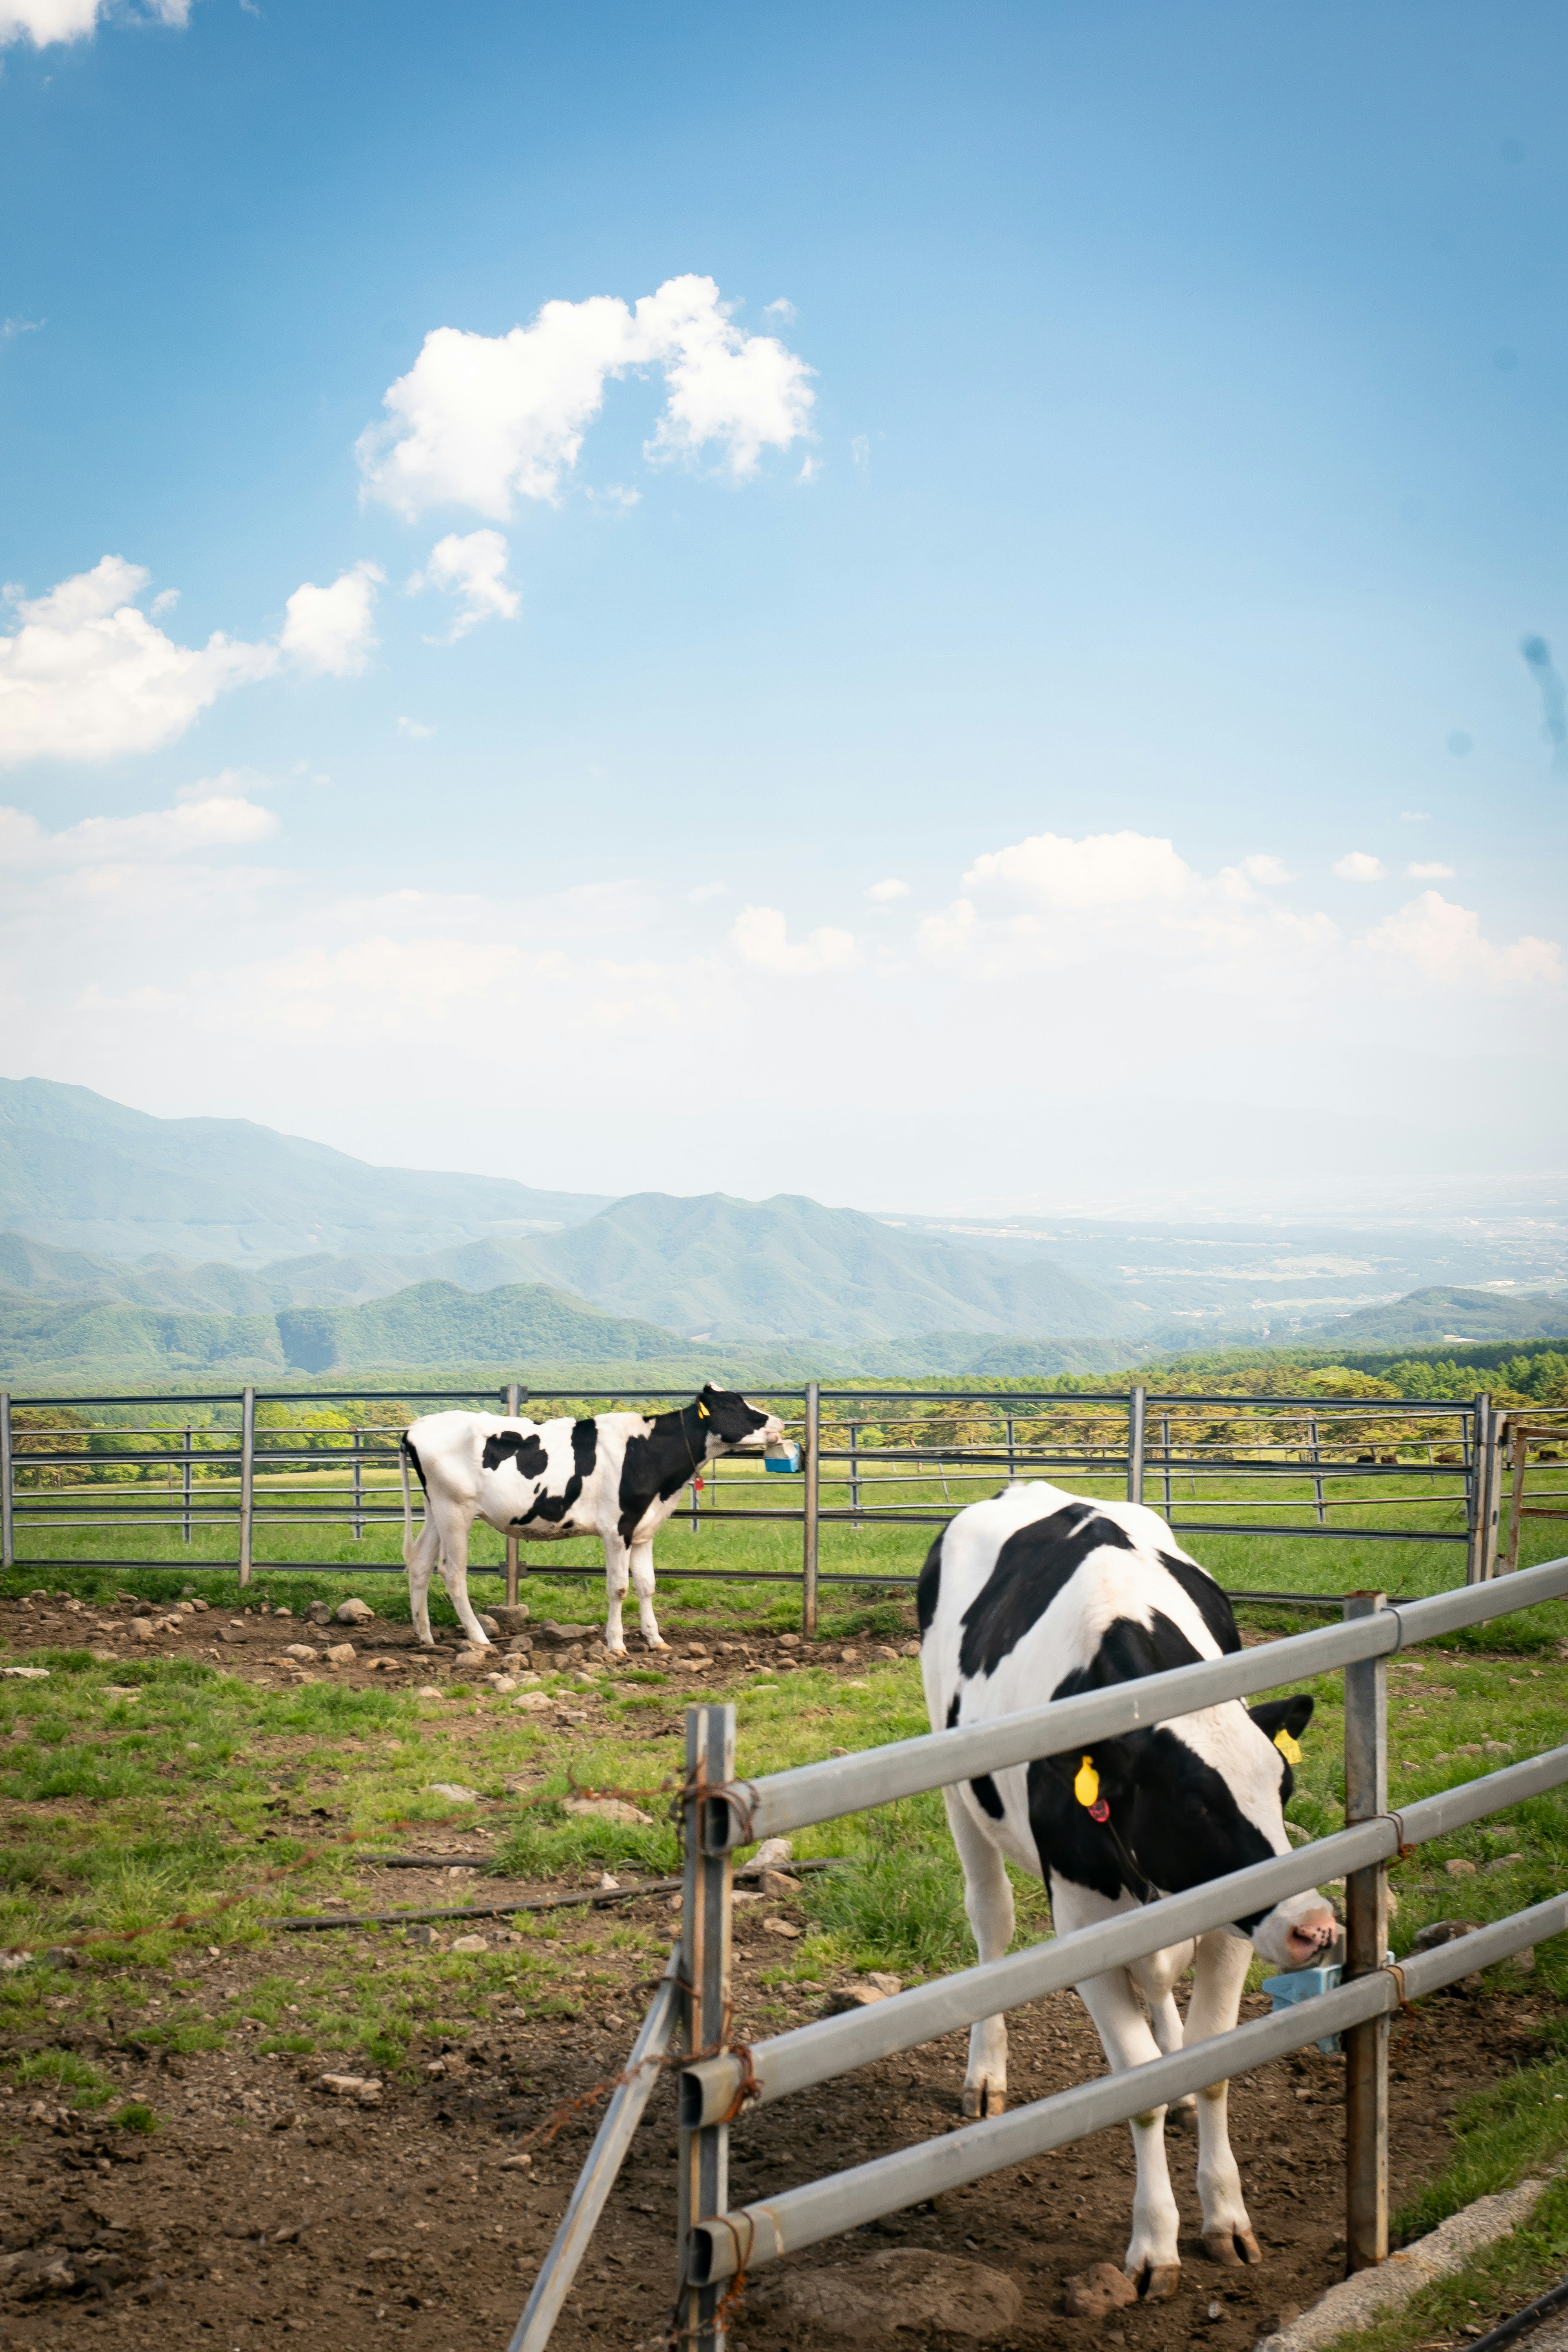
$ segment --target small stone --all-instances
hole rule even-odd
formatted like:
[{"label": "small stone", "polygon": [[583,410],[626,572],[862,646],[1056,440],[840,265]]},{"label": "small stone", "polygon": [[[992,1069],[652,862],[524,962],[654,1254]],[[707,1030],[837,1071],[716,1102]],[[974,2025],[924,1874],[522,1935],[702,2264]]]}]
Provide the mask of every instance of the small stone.
[{"label": "small stone", "polygon": [[852,1648],[845,1648],[840,1652],[840,1663],[845,1666],[853,1667],[857,1666],[862,1663],[860,1652]]},{"label": "small stone", "polygon": [[288,1644],[283,1654],[287,1657],[307,1663],[315,1663],[318,1654],[309,1644],[301,1643]]},{"label": "small stone", "polygon": [[1137,2287],[1134,2281],[1110,2263],[1103,2263],[1065,2281],[1064,2312],[1070,2316],[1101,2318],[1137,2302]]},{"label": "small stone", "polygon": [[533,2159],[530,2154],[523,2153],[503,2158],[497,2168],[501,2171],[525,2171],[532,2168]]},{"label": "small stone", "polygon": [[346,1600],[340,1603],[333,1613],[333,1621],[342,1624],[354,1625],[368,1623],[373,1620],[374,1612],[363,1600],[356,1596]]},{"label": "small stone", "polygon": [[552,1703],[547,1695],[539,1690],[532,1690],[515,1697],[509,1702],[515,1710],[538,1714],[550,1711]]},{"label": "small stone", "polygon": [[848,2013],[877,2004],[888,1996],[868,1981],[832,1990],[821,2005],[821,2013],[828,2017]]},{"label": "small stone", "polygon": [[865,1982],[878,1990],[885,1997],[894,1997],[903,1990],[902,1980],[896,1976],[887,1972],[874,1972],[866,1973]]},{"label": "small stone", "polygon": [[426,1685],[418,1687],[413,1695],[420,1699],[440,1699],[444,1694],[438,1685]]},{"label": "small stone", "polygon": [[563,1811],[572,1815],[592,1817],[619,1822],[650,1824],[653,1818],[626,1801],[615,1798],[587,1798],[567,1797],[561,1801]]},{"label": "small stone", "polygon": [[1490,1872],[1496,1872],[1523,1863],[1526,1857],[1522,1853],[1517,1851],[1494,1858],[1487,1864],[1486,1868]]},{"label": "small stone", "polygon": [[496,1607],[491,1613],[497,1630],[501,1634],[511,1635],[520,1633],[528,1623],[530,1612],[526,1604],[500,1604]]},{"label": "small stone", "polygon": [[798,1633],[788,1633],[779,1636],[779,1645],[785,1649],[795,1649],[801,1645],[802,1637]]},{"label": "small stone", "polygon": [[428,1784],[428,1791],[455,1803],[471,1803],[478,1801],[478,1792],[461,1784],[452,1783]]},{"label": "small stone", "polygon": [[449,1948],[455,1953],[478,1953],[486,1951],[488,1948],[486,1937],[478,1934],[472,1933],[455,1937]]},{"label": "small stone", "polygon": [[502,1629],[494,1615],[484,1612],[476,1612],[476,1621],[485,1633],[493,1639],[498,1636]]},{"label": "small stone", "polygon": [[417,1948],[428,1948],[435,1941],[434,1931],[429,1925],[416,1924],[409,1927],[404,1938],[409,1945]]},{"label": "small stone", "polygon": [[353,1664],[357,1655],[353,1643],[340,1643],[330,1645],[325,1653],[328,1664],[334,1666],[341,1666]]},{"label": "small stone", "polygon": [[141,1643],[149,1643],[155,1639],[155,1632],[152,1622],[148,1619],[141,1616],[131,1619],[129,1629],[131,1638]]},{"label": "small stone", "polygon": [[318,1600],[310,1603],[307,1614],[310,1622],[319,1625],[325,1625],[330,1622],[332,1613],[329,1604],[324,1601]]},{"label": "small stone", "polygon": [[1477,1874],[1477,1865],[1473,1861],[1462,1858],[1453,1858],[1445,1863],[1444,1867],[1446,1873],[1452,1877],[1473,1875]]},{"label": "small stone", "polygon": [[762,1925],[765,1932],[788,1939],[799,1939],[803,1932],[800,1927],[781,1918],[776,1916],[764,1918]]},{"label": "small stone", "polygon": [[408,1670],[407,1662],[400,1658],[383,1655],[370,1661],[369,1671],[385,1674],[401,1674]]},{"label": "small stone", "polygon": [[758,1871],[783,1868],[792,1858],[792,1845],[789,1838],[774,1837],[764,1841],[753,1857],[750,1867]]},{"label": "small stone", "polygon": [[378,2104],[382,2095],[382,2085],[377,2079],[338,2074],[326,2074],[318,2078],[318,2087],[337,2097],[351,2098],[361,2105]]},{"label": "small stone", "polygon": [[1413,1939],[1415,1949],[1421,1951],[1430,1950],[1477,1930],[1479,1922],[1465,1919],[1445,1919],[1431,1923],[1418,1931]]},{"label": "small stone", "polygon": [[762,1894],[778,1898],[787,1898],[800,1890],[801,1882],[794,1876],[777,1870],[768,1869],[758,1874],[758,1884]]}]

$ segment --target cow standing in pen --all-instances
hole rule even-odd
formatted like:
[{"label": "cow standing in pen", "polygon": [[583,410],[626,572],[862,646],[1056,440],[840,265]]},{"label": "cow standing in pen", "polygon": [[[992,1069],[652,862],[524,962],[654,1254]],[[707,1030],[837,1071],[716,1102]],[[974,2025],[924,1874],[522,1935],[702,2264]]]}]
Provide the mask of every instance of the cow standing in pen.
[{"label": "cow standing in pen", "polygon": [[[1007,1861],[1046,1881],[1057,1933],[1070,1932],[1290,1850],[1282,1817],[1312,1698],[1301,1694],[1249,1708],[1239,1699],[949,1788],[943,1793],[966,1880],[966,1906],[982,1963],[1005,1955],[1015,1926]],[[959,1512],[930,1549],[917,1592],[925,1694],[933,1728],[966,1726],[1238,1650],[1240,1642],[1225,1592],[1177,1548],[1165,1521],[1144,1506],[1078,1498],[1046,1482],[1028,1482]],[[1322,1963],[1339,1931],[1330,1905],[1313,1891],[1078,1985],[1114,2072],[1233,2028],[1252,1949],[1286,1970]],[[1178,2216],[1167,2169],[1162,2106],[1134,2121],[1137,2183],[1125,2268],[1155,2299],[1175,2293],[1179,2279]],[[1229,2267],[1260,2260],[1228,2135],[1226,2084],[1199,2094],[1197,2178],[1205,2246]],[[1000,2015],[972,2026],[962,2106],[967,2116],[998,2115],[1006,2106],[1007,2028]],[[1185,2026],[1173,1990],[1190,1964],[1195,1979]]]},{"label": "cow standing in pen", "polygon": [[[427,1593],[436,1561],[464,1631],[476,1645],[488,1640],[470,1604],[466,1586],[468,1538],[476,1517],[506,1534],[556,1540],[591,1534],[603,1542],[608,1601],[605,1645],[613,1654],[626,1654],[621,1609],[629,1583],[637,1597],[642,1633],[650,1649],[665,1649],[654,1618],[653,1539],[687,1485],[714,1456],[739,1448],[758,1449],[782,1436],[783,1423],[740,1395],[706,1385],[690,1406],[653,1415],[629,1412],[541,1423],[466,1412],[438,1412],[414,1421],[401,1442],[405,1560],[414,1626],[421,1644],[433,1646]],[[425,1518],[414,1538],[408,1469],[411,1463],[424,1492]]]}]

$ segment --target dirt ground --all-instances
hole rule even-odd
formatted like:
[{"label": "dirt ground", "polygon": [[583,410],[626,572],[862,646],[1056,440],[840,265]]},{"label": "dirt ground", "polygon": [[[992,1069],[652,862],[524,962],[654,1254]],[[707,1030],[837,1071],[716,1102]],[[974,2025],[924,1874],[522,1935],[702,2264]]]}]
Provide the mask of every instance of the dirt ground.
[{"label": "dirt ground", "polygon": [[[506,2344],[565,2205],[598,2117],[587,2109],[524,2169],[505,2161],[559,2104],[618,2071],[653,1987],[651,1956],[604,1950],[605,1913],[564,1912],[559,1954],[592,1937],[595,1969],[620,1973],[575,2020],[498,2017],[464,2046],[430,2039],[409,2053],[415,2081],[384,2080],[377,2103],[362,2107],[318,2087],[326,2061],[244,2049],[163,2057],[112,2025],[97,2039],[64,2023],[57,2037],[109,2068],[127,2098],[145,2097],[161,2119],[155,2135],[110,2130],[21,2090],[0,2099],[9,2158],[0,2189],[0,2344],[70,2347],[108,2343],[248,2352],[303,2336],[350,2352],[392,2341],[412,2352],[473,2352]],[[1184,2219],[1184,2284],[1176,2300],[1091,2321],[1061,2315],[1063,2278],[1124,2252],[1134,2176],[1128,2133],[1120,2128],[795,2257],[788,2267],[815,2269],[889,2246],[935,2248],[1009,2272],[1025,2293],[1022,2320],[997,2347],[1213,2345],[1239,2350],[1342,2274],[1342,2060],[1310,2050],[1238,2082],[1231,2092],[1232,2134],[1265,2263],[1247,2273],[1218,2269],[1198,2243],[1192,2138],[1172,2131],[1172,2168]],[[956,2126],[964,2036],[956,2035],[744,2118],[732,2134],[732,2200],[737,2204]],[[1540,2052],[1541,2016],[1529,1992],[1454,1990],[1395,2028],[1392,2165],[1395,2203],[1441,2166],[1451,2147],[1444,2119],[1456,2102]],[[674,2233],[673,2100],[660,2088],[554,2337],[559,2347],[653,2344],[670,2314]],[[1060,1993],[1013,2018],[1011,2085],[1018,2104],[1103,2073],[1098,2042],[1074,1994]],[[737,1906],[737,2032],[776,2032],[779,2002],[804,2021],[831,1990],[759,1986],[780,1947],[763,1927],[778,1897]],[[446,1856],[479,1852],[484,1832],[466,1827],[420,1834],[429,1870],[363,1871],[367,1909],[457,1901]],[[806,2335],[767,2311],[764,2272],[732,2322],[742,2352],[808,2352]],[[273,1677],[276,1649],[249,1627],[223,1651],[225,1668]],[[277,1966],[277,1953],[240,1951],[207,1965],[227,1993]],[[667,1897],[626,1906],[626,1916],[674,1931]],[[546,1890],[485,1881],[486,1900]],[[299,1968],[324,1938],[298,1937]],[[194,1646],[195,1633],[164,1636],[163,1649]],[[60,1640],[39,1611],[38,1639]]]}]

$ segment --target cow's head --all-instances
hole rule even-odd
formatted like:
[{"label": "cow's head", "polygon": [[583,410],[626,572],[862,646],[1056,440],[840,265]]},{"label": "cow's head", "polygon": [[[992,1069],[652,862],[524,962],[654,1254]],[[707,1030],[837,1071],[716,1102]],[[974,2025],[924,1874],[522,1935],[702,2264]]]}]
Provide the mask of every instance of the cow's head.
[{"label": "cow's head", "polygon": [[[1249,1708],[1237,1701],[1094,1745],[1085,1757],[1052,1759],[1059,1772],[1072,1781],[1075,1801],[1104,1835],[1113,1830],[1137,1867],[1164,1892],[1176,1893],[1289,1851],[1282,1810],[1293,1791],[1292,1763],[1314,1705],[1310,1695],[1299,1694]],[[1339,1933],[1333,1909],[1321,1894],[1310,1889],[1233,1923],[1233,1932],[1250,1940],[1262,1958],[1289,1970],[1322,1963]]]},{"label": "cow's head", "polygon": [[737,1447],[760,1447],[782,1436],[784,1424],[779,1417],[749,1402],[738,1392],[719,1391],[707,1382],[695,1402],[699,1431],[706,1436],[709,1455]]}]

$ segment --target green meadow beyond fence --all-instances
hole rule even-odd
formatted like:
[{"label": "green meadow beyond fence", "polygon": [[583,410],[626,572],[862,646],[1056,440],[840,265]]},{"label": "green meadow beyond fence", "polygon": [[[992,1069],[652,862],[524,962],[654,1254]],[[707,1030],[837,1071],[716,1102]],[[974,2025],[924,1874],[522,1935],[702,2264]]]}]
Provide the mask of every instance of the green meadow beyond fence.
[{"label": "green meadow beyond fence", "polygon": [[[1541,1408],[1510,1417],[1482,1394],[1463,1404],[1361,1397],[1042,1393],[808,1385],[754,1392],[781,1416],[798,1452],[798,1467],[740,1452],[704,1465],[677,1514],[683,1535],[748,1522],[798,1527],[798,1565],[702,1565],[701,1546],[685,1545],[667,1576],[800,1586],[802,1629],[815,1632],[821,1585],[909,1584],[910,1566],[868,1550],[864,1567],[821,1568],[822,1529],[938,1528],[967,1503],[1017,1479],[1048,1478],[1091,1495],[1124,1496],[1157,1510],[1180,1539],[1202,1536],[1437,1545],[1462,1549],[1468,1584],[1498,1573],[1501,1517],[1509,1507],[1508,1567],[1517,1566],[1521,1517],[1557,1516],[1568,1498],[1553,1468],[1546,1488],[1525,1486],[1525,1472],[1568,1451],[1568,1416]],[[515,1381],[497,1391],[194,1391],[180,1396],[0,1397],[0,1538],[5,1569],[75,1564],[171,1568],[231,1566],[242,1588],[260,1570],[401,1573],[394,1536],[402,1516],[398,1440],[414,1414],[444,1407],[496,1410],[537,1420],[622,1409],[657,1411],[688,1400],[691,1391],[538,1391]],[[552,1547],[507,1538],[499,1561],[475,1556],[470,1572],[503,1576],[512,1600],[524,1576],[598,1577],[598,1566],[556,1565]],[[329,1560],[301,1556],[300,1536],[312,1527],[331,1530],[340,1556]]]}]

